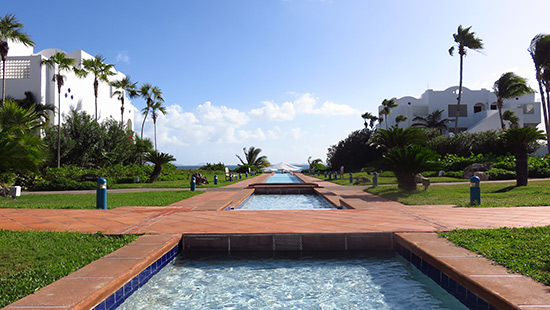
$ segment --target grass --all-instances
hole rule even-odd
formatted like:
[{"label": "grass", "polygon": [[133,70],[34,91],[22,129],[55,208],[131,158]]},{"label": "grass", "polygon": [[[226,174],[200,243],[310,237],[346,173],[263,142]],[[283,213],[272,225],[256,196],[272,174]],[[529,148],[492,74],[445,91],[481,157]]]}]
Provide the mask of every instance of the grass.
[{"label": "grass", "polygon": [[104,235],[100,233],[92,234],[29,231],[19,232],[0,230],[0,307],[3,307],[34,292],[39,289],[123,246],[136,239],[136,235],[112,236]]},{"label": "grass", "polygon": [[[184,180],[160,181],[156,181],[153,183],[138,183],[118,184],[108,185],[109,188],[117,189],[132,188],[189,188],[191,179],[186,179]],[[209,184],[201,185],[197,185],[196,189],[203,188],[213,188],[222,187],[236,183],[236,182],[255,177],[250,175],[246,178],[245,174],[241,174],[241,179],[235,178],[230,182],[225,180],[225,174],[218,174],[218,183],[216,186],[214,183],[214,178],[215,174],[212,172],[199,171],[208,178]]]},{"label": "grass", "polygon": [[[432,183],[447,182],[466,182],[469,180],[456,178],[448,177],[428,177]],[[392,176],[382,176],[378,175],[378,185],[389,184],[397,184],[397,179]],[[353,172],[353,181],[360,177],[366,177],[370,180],[366,185],[371,185],[372,183],[373,175],[366,172]],[[349,183],[349,173],[344,173],[343,178],[344,179],[340,179],[334,180],[333,177],[330,181],[333,183],[343,185],[354,185]],[[310,175],[318,178],[329,181],[328,176],[326,179],[322,173],[318,177],[316,173],[315,175]],[[358,186],[363,186],[366,184],[362,184]]]},{"label": "grass", "polygon": [[[23,208],[46,209],[96,209],[96,194],[59,194],[28,194],[20,196],[15,199],[4,197],[0,197],[0,208]],[[179,190],[175,191],[152,191],[125,193],[107,193],[107,207],[111,209],[123,206],[164,206],[186,199],[204,192],[205,191],[197,191],[193,192],[185,190]]]},{"label": "grass", "polygon": [[[481,205],[477,207],[506,207],[529,206],[550,206],[550,192],[548,188],[550,185],[550,181],[544,180],[539,181],[530,181],[528,186],[516,187],[514,182],[508,182],[500,183],[482,182],[480,186],[481,190]],[[465,207],[469,207],[470,199],[470,189],[468,184],[449,184],[447,185],[433,185],[429,187],[428,191],[424,191],[421,185],[417,191],[407,192],[398,189],[396,185],[388,186],[381,186],[374,188],[370,187],[366,189],[367,192],[381,196],[385,198],[409,205],[455,205]]]},{"label": "grass", "polygon": [[550,247],[547,246],[550,241],[550,226],[543,227],[519,228],[479,229],[458,229],[448,232],[439,234],[457,245],[484,256],[500,265],[504,266],[515,272],[521,273],[547,285],[550,285]]}]

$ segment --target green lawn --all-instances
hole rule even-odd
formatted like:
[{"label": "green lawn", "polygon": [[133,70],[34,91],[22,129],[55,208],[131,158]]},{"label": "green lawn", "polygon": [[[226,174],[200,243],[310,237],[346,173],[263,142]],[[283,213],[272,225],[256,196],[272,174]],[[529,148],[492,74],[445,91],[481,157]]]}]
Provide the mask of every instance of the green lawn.
[{"label": "green lawn", "polygon": [[[481,190],[481,203],[480,207],[505,207],[528,206],[550,206],[550,181],[540,180],[542,181],[530,181],[528,186],[522,187],[515,187],[515,181],[502,183],[490,182],[482,182],[480,186]],[[386,186],[380,186],[375,188],[369,187],[366,191],[383,197],[409,205],[456,205],[465,207],[469,206],[470,200],[470,191],[469,184],[451,184],[449,185],[434,185],[430,186],[428,191],[424,191],[421,185],[417,191],[407,192],[398,189],[396,185]]]},{"label": "green lawn", "polygon": [[482,255],[511,270],[528,276],[547,285],[550,285],[550,247],[547,246],[550,241],[550,226],[544,227],[518,228],[480,229],[459,229],[439,234],[455,244]]},{"label": "green lawn", "polygon": [[[190,182],[189,178],[184,180],[164,181],[156,181],[153,183],[139,183],[117,184],[109,185],[108,183],[108,188],[118,189],[127,188],[190,188]],[[197,185],[197,188],[212,188],[223,187],[244,180],[249,179],[255,177],[250,175],[246,178],[245,174],[241,174],[241,179],[235,178],[230,182],[225,180],[224,174],[218,174],[218,185],[214,185],[214,178],[215,174],[206,172],[202,174],[207,177],[209,184],[203,185]]]},{"label": "green lawn", "polygon": [[136,239],[136,235],[109,236],[98,233],[94,234],[69,233],[65,232],[45,232],[29,231],[19,232],[0,230],[0,307],[3,307],[19,299],[28,295],[45,286],[119,248]]},{"label": "green lawn", "polygon": [[[59,194],[27,194],[20,196],[15,199],[3,197],[0,197],[0,208],[25,208],[48,209],[96,209],[96,194]],[[126,193],[107,193],[107,207],[110,209],[122,206],[164,206],[186,199],[204,192],[205,191],[197,191],[193,192],[186,190],[177,190],[173,191],[150,191]]]},{"label": "green lawn", "polygon": [[[429,178],[432,183],[447,182],[466,182],[469,180],[449,177],[431,177]],[[396,178],[392,176],[382,176],[378,175],[378,185],[389,184],[396,184],[397,182]],[[366,172],[353,172],[353,181],[360,177],[366,177],[370,180],[366,185],[371,185],[372,185],[373,175]],[[336,184],[345,185],[354,185],[349,182],[349,173],[344,173],[343,178],[335,180],[332,177],[330,181]],[[328,181],[329,179],[324,177],[324,174],[320,174],[318,177],[317,174],[312,175],[313,176]],[[361,186],[366,186],[363,183],[360,187]]]}]

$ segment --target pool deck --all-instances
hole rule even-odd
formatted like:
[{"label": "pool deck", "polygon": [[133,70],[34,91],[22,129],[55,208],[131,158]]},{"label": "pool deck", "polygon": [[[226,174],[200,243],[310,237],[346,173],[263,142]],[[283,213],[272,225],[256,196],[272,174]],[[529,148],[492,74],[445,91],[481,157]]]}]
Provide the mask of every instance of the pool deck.
[{"label": "pool deck", "polygon": [[[343,186],[299,174],[304,181],[319,185],[321,193],[331,201],[354,207],[346,210],[248,211],[231,211],[217,212],[246,198],[253,190],[246,187],[250,184],[263,182],[269,175],[265,174],[238,182],[223,188],[207,189],[205,193],[164,207],[121,207],[111,210],[0,209],[0,229],[17,230],[40,230],[94,232],[101,231],[109,234],[148,233],[131,244],[76,272],[88,274],[97,274],[94,270],[103,270],[94,282],[90,277],[70,275],[23,299],[16,302],[4,309],[49,309],[53,308],[74,309],[88,309],[103,298],[112,287],[120,286],[148,262],[153,261],[184,235],[346,234],[393,233],[414,251],[430,257],[440,257],[435,261],[442,268],[463,278],[462,281],[480,292],[491,291],[502,298],[486,301],[499,305],[499,309],[550,309],[550,288],[524,277],[513,274],[470,252],[462,252],[442,239],[438,239],[433,232],[462,228],[528,227],[550,225],[550,207],[484,208],[462,208],[449,205],[408,206],[366,193],[361,186]],[[114,264],[123,260],[140,261],[120,271],[122,267]],[[66,295],[68,287],[72,288],[70,296]],[[106,270],[112,270],[112,277]]]}]

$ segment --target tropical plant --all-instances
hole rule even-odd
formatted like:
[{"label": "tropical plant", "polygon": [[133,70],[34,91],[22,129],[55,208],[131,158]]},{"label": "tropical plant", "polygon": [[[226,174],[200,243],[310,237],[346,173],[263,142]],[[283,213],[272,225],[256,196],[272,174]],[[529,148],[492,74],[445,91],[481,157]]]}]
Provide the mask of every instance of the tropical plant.
[{"label": "tropical plant", "polygon": [[[366,128],[370,127],[371,131],[372,130],[376,121],[379,121],[379,118],[371,113],[369,112],[364,112],[366,113],[362,114],[362,118],[364,119],[364,124]],[[367,120],[369,121],[368,126],[367,124]]]},{"label": "tropical plant", "polygon": [[437,129],[441,133],[445,132],[448,128],[447,125],[450,121],[448,118],[442,119],[442,114],[445,110],[435,110],[434,112],[430,113],[425,117],[415,116],[413,120],[415,122],[411,125],[414,127],[423,128]]},{"label": "tropical plant", "polygon": [[505,127],[502,111],[503,104],[504,100],[535,92],[532,88],[527,85],[527,80],[517,75],[512,72],[506,72],[494,83],[493,90],[497,98],[497,104],[501,125],[501,127],[504,131]]},{"label": "tropical plant", "polygon": [[368,143],[374,131],[364,128],[363,129],[354,131],[345,138],[334,145],[332,145],[328,148],[326,164],[333,169],[338,169],[343,165],[347,171],[358,171],[367,166],[371,162],[380,159],[381,155],[381,150],[379,150],[374,146],[372,146]]},{"label": "tropical plant", "polygon": [[[519,126],[519,118],[515,115],[514,111],[510,110],[507,110],[503,113],[502,118],[502,119],[510,122],[510,128],[518,128]],[[505,129],[504,126],[503,129]]]},{"label": "tropical plant", "polygon": [[145,122],[149,113],[154,102],[160,101],[163,102],[162,94],[161,90],[157,86],[153,86],[148,83],[144,83],[146,84],[142,84],[138,92],[141,97],[145,99],[146,103],[146,107],[142,109],[142,113],[144,117],[141,128],[141,133],[140,138],[143,139],[143,133]]},{"label": "tropical plant", "polygon": [[[539,86],[539,90],[541,98],[541,102],[546,132],[550,134],[550,101],[548,97],[548,86],[546,89],[546,97],[543,87],[545,84],[545,78],[544,74],[548,69],[550,65],[550,35],[546,34],[538,34],[532,39],[528,50],[531,56],[535,66],[536,78]],[[550,135],[547,135],[547,148],[550,153]]]},{"label": "tropical plant", "polygon": [[99,81],[109,83],[109,76],[115,75],[115,72],[113,72],[114,66],[111,64],[106,64],[104,56],[97,55],[93,58],[89,59],[84,59],[81,64],[81,68],[74,68],[75,74],[79,77],[84,78],[88,76],[88,74],[93,74],[94,78],[93,85],[95,101],[95,120],[98,121],[98,105],[97,101],[98,97]]},{"label": "tropical plant", "polygon": [[408,117],[403,115],[398,115],[397,117],[396,115],[395,122],[395,126],[398,127],[399,127],[399,123],[404,122],[408,119]]},{"label": "tropical plant", "polygon": [[516,186],[527,186],[529,173],[528,166],[528,150],[530,144],[535,143],[539,140],[544,138],[545,136],[543,132],[535,128],[527,127],[521,128],[511,128],[505,131],[502,137],[503,140],[515,149],[516,169]]},{"label": "tropical plant", "polygon": [[17,173],[21,173],[34,172],[38,171],[38,167],[43,161],[45,157],[45,145],[40,136],[35,134],[35,130],[42,128],[43,125],[41,121],[40,116],[33,108],[22,108],[15,102],[11,100],[6,100],[0,108],[0,159],[0,182],[6,183]]},{"label": "tropical plant", "polygon": [[160,175],[162,171],[163,165],[176,160],[172,155],[165,153],[159,153],[159,152],[155,150],[145,154],[145,160],[154,164],[154,168],[152,173],[147,182],[148,183],[153,183]]},{"label": "tropical plant", "polygon": [[163,114],[164,116],[166,113],[166,109],[163,105],[163,101],[156,101],[150,106],[151,111],[151,115],[153,120],[154,126],[154,146],[156,151],[157,149],[156,129],[156,123],[158,118],[158,114],[159,112]]},{"label": "tropical plant", "polygon": [[[458,47],[458,53],[460,57],[459,84],[458,94],[457,99],[457,107],[455,123],[455,128],[454,132],[458,134],[458,124],[461,100],[462,96],[463,70],[463,59],[466,54],[467,49],[478,50],[483,49],[483,45],[482,40],[476,37],[474,32],[470,31],[471,27],[463,28],[461,24],[458,27],[457,33],[453,35],[454,40]],[[455,46],[452,46],[449,50],[449,54],[453,57]]]},{"label": "tropical plant", "polygon": [[389,130],[379,129],[374,132],[369,142],[371,146],[388,150],[395,147],[402,147],[415,144],[418,145],[424,145],[427,143],[425,134],[422,130],[413,127],[403,128],[392,127]]},{"label": "tropical plant", "polygon": [[398,183],[398,187],[406,191],[411,191],[416,190],[417,187],[415,179],[415,175],[427,171],[439,170],[440,166],[437,162],[439,155],[430,149],[419,145],[408,145],[401,147],[395,147],[390,149],[382,156],[382,160],[376,164],[377,168],[384,170],[391,171],[395,174]]},{"label": "tropical plant", "polygon": [[41,65],[45,65],[55,70],[57,66],[57,73],[54,73],[52,80],[57,83],[58,93],[58,107],[57,111],[58,121],[58,128],[57,151],[57,166],[59,169],[61,162],[61,132],[60,128],[61,124],[61,89],[64,84],[65,75],[61,74],[65,71],[69,71],[74,65],[74,59],[67,57],[65,53],[59,52],[49,58],[41,60]]},{"label": "tropical plant", "polygon": [[308,161],[309,167],[309,169],[315,169],[315,166],[318,165],[322,163],[322,160],[320,158],[314,159],[310,156],[307,161]]},{"label": "tropical plant", "polygon": [[245,161],[238,155],[236,153],[236,156],[240,161],[242,165],[249,165],[254,166],[258,168],[261,168],[269,166],[269,163],[266,156],[259,156],[262,150],[260,148],[256,148],[252,146],[247,150],[246,148],[242,148],[245,156]]},{"label": "tropical plant", "polygon": [[392,109],[398,106],[399,105],[395,103],[395,99],[384,99],[382,103],[382,108],[379,112],[380,116],[380,121],[385,121],[386,129],[387,131],[388,127],[388,115],[390,115],[392,111]]},{"label": "tropical plant", "polygon": [[123,79],[111,82],[110,85],[117,89],[113,93],[113,95],[117,95],[119,100],[121,101],[121,124],[124,124],[124,114],[125,106],[124,108],[125,98],[126,94],[131,100],[139,95],[137,89],[137,82],[132,83],[130,77],[126,75]]},{"label": "tropical plant", "polygon": [[24,26],[18,20],[15,15],[11,14],[7,14],[0,19],[0,55],[2,59],[2,102],[6,101],[5,100],[5,82],[6,62],[9,49],[8,40],[18,43],[22,43],[26,46],[34,46],[34,42],[30,38],[28,34],[21,31]]}]

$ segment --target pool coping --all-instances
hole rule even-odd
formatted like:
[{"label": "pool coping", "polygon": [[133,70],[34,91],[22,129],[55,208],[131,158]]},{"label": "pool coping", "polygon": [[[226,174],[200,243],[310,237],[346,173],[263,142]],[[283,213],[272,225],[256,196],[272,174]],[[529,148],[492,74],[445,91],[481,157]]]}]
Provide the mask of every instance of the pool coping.
[{"label": "pool coping", "polygon": [[[231,234],[207,235],[195,234],[173,235],[143,235],[133,242],[47,286],[32,294],[5,307],[4,309],[49,309],[54,308],[107,310],[118,305],[172,259],[181,251],[201,251],[232,252],[247,251],[251,249],[274,252],[336,250],[361,251],[375,251],[393,249],[423,272],[446,289],[453,288],[455,296],[473,309],[550,309],[550,296],[548,287],[525,276],[509,273],[506,268],[495,265],[489,260],[462,248],[455,246],[445,239],[432,232],[420,233],[396,232],[388,233],[320,234]],[[301,248],[296,248],[298,238]]]}]

